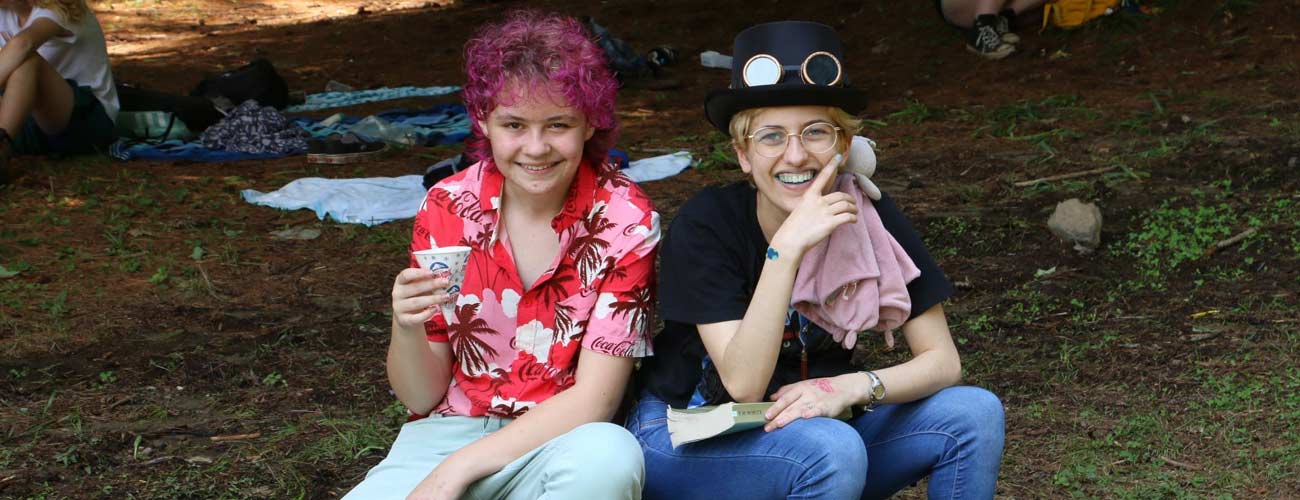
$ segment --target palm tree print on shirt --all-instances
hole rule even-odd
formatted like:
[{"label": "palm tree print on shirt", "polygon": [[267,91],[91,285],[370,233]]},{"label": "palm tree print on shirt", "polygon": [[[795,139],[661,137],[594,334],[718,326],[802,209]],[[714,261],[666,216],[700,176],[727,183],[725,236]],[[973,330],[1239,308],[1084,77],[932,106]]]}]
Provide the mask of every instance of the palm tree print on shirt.
[{"label": "palm tree print on shirt", "polygon": [[477,317],[479,304],[471,303],[455,307],[457,321],[447,326],[450,345],[464,373],[471,376],[485,372],[490,368],[486,360],[497,356],[497,351],[485,341],[478,336],[482,334],[498,335],[498,332],[489,327],[486,321]]},{"label": "palm tree print on shirt", "polygon": [[619,293],[618,296],[623,299],[610,304],[613,314],[629,319],[633,331],[645,331],[648,327],[648,322],[653,305],[650,287],[636,287],[628,293]]},{"label": "palm tree print on shirt", "polygon": [[585,234],[574,239],[571,245],[569,255],[572,259],[584,288],[590,285],[598,277],[603,263],[603,252],[609,247],[609,241],[600,237],[605,232],[618,226],[605,217],[606,207],[603,203],[595,206],[590,214],[581,224]]},{"label": "palm tree print on shirt", "polygon": [[619,188],[631,186],[631,180],[614,166],[608,164],[597,170],[597,182],[602,188],[613,191]]}]

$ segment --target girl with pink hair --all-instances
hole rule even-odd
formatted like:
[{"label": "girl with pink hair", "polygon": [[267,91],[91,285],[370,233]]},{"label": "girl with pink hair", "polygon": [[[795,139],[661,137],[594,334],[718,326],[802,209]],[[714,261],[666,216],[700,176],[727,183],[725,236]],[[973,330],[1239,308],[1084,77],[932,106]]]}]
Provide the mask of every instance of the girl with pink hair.
[{"label": "girl with pink hair", "polygon": [[636,358],[648,355],[652,280],[660,220],[646,194],[605,160],[618,128],[613,112],[617,85],[601,52],[574,18],[521,11],[480,30],[466,47],[468,81],[462,91],[474,126],[468,152],[478,163],[433,185],[414,222],[411,252],[456,245],[470,248],[462,282],[454,283],[415,262],[396,276],[392,292],[393,322],[386,369],[394,392],[411,414],[388,454],[346,498],[579,498],[640,499],[645,468],[639,445],[629,432],[609,422],[621,401]]}]

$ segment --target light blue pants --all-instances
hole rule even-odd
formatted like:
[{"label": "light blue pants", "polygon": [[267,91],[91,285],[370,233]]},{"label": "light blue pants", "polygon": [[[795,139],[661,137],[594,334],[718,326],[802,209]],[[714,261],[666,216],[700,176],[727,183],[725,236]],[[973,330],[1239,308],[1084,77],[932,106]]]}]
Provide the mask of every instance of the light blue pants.
[{"label": "light blue pants", "polygon": [[[478,500],[497,499],[640,499],[645,476],[642,451],[636,439],[625,429],[610,423],[588,423],[551,440],[510,463],[501,470],[472,484],[461,498]],[[346,495],[344,500],[403,499],[443,460],[453,452],[502,428],[513,420],[490,417],[434,416],[404,424],[386,459],[368,472],[365,480]]]}]

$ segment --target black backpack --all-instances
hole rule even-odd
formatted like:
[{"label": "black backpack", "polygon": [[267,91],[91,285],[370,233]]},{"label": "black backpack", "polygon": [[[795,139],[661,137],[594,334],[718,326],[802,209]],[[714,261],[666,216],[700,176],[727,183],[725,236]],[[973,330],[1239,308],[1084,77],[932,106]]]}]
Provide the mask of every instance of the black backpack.
[{"label": "black backpack", "polygon": [[289,105],[289,93],[287,84],[268,60],[259,58],[244,66],[218,75],[206,78],[197,85],[190,95],[214,99],[220,97],[228,99],[236,106],[247,100],[252,99],[264,106],[272,106],[277,109],[283,109]]},{"label": "black backpack", "polygon": [[[223,115],[216,109],[208,99],[201,97],[187,96],[146,89],[127,84],[120,83],[116,86],[120,103],[120,112],[161,111],[169,112],[182,121],[193,133],[200,133],[206,128],[222,119]],[[165,136],[170,130],[162,132]]]}]

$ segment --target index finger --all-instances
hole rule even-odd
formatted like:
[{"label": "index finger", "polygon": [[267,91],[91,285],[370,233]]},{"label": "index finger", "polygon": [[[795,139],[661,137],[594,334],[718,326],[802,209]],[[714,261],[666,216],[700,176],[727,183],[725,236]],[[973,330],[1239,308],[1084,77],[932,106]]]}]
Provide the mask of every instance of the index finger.
[{"label": "index finger", "polygon": [[826,187],[832,179],[836,177],[837,170],[843,158],[843,154],[838,154],[825,165],[812,182],[812,184],[807,192],[807,196],[821,196],[825,194],[824,192]]},{"label": "index finger", "polygon": [[774,394],[773,397],[775,400],[772,406],[764,413],[764,417],[769,421],[773,419],[783,411],[796,399],[800,396],[796,393],[791,392],[791,393],[784,394],[779,397]]},{"label": "index finger", "polygon": [[412,267],[404,269],[396,276],[396,284],[406,284],[430,278],[434,275],[431,271],[421,268]]}]

